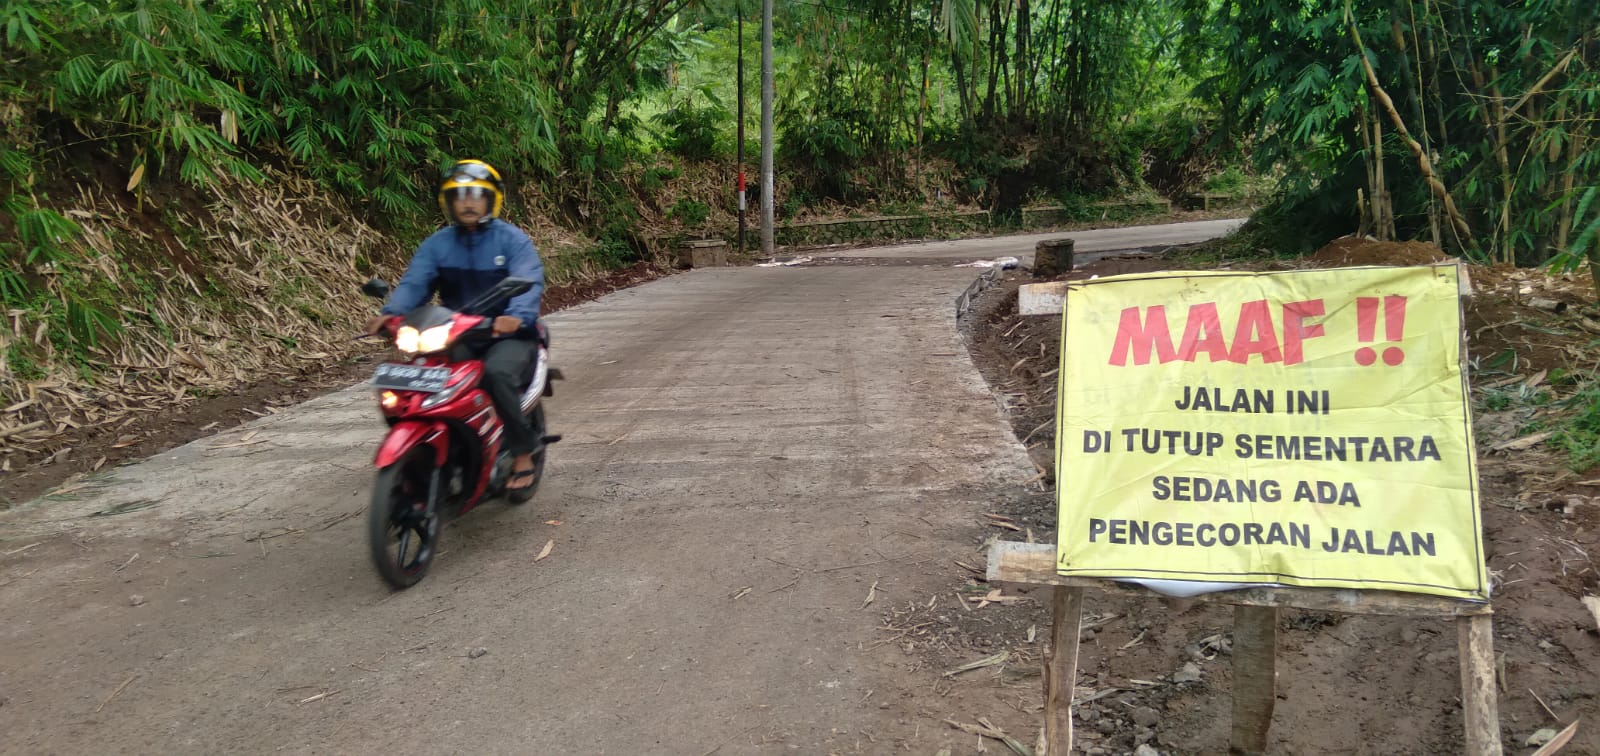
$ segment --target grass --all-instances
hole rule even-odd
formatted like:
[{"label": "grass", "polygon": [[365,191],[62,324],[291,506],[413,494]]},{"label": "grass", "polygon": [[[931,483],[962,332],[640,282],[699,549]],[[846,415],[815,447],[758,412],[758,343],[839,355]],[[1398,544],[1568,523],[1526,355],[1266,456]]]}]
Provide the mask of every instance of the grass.
[{"label": "grass", "polygon": [[1516,406],[1538,407],[1548,405],[1552,398],[1549,391],[1541,387],[1528,388],[1525,384],[1518,383],[1510,386],[1482,390],[1479,402],[1479,410],[1494,412],[1506,410]]},{"label": "grass", "polygon": [[1574,395],[1561,402],[1573,413],[1561,421],[1560,428],[1552,440],[1554,446],[1565,451],[1569,456],[1569,466],[1575,471],[1582,472],[1600,464],[1600,379],[1588,383]]},{"label": "grass", "polygon": [[44,366],[33,358],[27,345],[22,342],[14,342],[6,348],[5,362],[18,380],[23,381],[41,380],[48,375]]},{"label": "grass", "polygon": [[1543,431],[1553,431],[1548,443],[1551,447],[1567,454],[1569,468],[1580,473],[1600,465],[1600,380],[1562,371],[1553,371],[1550,383],[1557,386],[1577,386],[1576,392],[1562,398],[1554,389],[1547,386],[1530,387],[1522,383],[1480,390],[1475,409],[1480,412],[1499,412],[1521,408],[1550,408],[1541,416],[1532,418],[1517,427],[1516,433],[1519,437]]}]

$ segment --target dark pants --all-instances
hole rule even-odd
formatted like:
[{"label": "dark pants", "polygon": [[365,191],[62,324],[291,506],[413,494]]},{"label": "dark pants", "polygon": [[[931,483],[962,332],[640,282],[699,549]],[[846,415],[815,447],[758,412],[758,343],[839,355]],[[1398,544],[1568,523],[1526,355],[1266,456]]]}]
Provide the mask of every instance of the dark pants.
[{"label": "dark pants", "polygon": [[521,394],[537,353],[537,342],[532,339],[507,338],[494,341],[484,353],[485,374],[483,384],[505,426],[505,449],[513,454],[527,454],[536,451],[540,440],[531,426],[521,409]]}]

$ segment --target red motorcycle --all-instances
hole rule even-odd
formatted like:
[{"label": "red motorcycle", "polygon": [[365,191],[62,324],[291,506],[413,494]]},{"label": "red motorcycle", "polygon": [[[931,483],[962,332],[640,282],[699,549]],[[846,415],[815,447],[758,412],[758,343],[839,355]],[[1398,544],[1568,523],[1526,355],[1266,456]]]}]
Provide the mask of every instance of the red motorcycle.
[{"label": "red motorcycle", "polygon": [[[442,522],[468,512],[487,499],[505,494],[509,504],[522,504],[532,498],[543,476],[547,446],[561,437],[548,434],[542,398],[553,394],[551,381],[563,378],[559,370],[549,367],[548,336],[543,323],[536,323],[537,353],[521,396],[521,408],[542,444],[534,456],[535,478],[530,486],[510,492],[504,487],[512,472],[512,456],[502,448],[503,425],[486,390],[480,386],[485,366],[471,347],[492,340],[492,317],[483,315],[532,287],[532,281],[509,277],[458,312],[427,304],[403,316],[391,316],[382,328],[404,360],[381,363],[370,380],[389,428],[374,460],[378,471],[368,512],[370,550],[379,574],[393,587],[403,590],[424,578],[437,551]],[[362,287],[365,294],[382,299],[389,295],[390,284],[375,278]]]}]

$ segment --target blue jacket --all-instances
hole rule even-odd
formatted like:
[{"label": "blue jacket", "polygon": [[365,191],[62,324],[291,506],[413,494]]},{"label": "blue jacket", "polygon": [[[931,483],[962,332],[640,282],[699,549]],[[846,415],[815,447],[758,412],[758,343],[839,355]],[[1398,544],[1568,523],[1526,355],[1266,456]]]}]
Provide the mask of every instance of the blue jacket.
[{"label": "blue jacket", "polygon": [[444,307],[457,310],[507,277],[530,278],[536,283],[529,291],[509,301],[500,311],[484,313],[491,316],[508,315],[520,318],[525,327],[532,327],[539,313],[544,281],[542,262],[530,238],[519,228],[494,218],[484,227],[473,231],[450,226],[432,234],[420,245],[407,270],[382,309],[385,315],[403,315],[428,301],[437,293]]}]

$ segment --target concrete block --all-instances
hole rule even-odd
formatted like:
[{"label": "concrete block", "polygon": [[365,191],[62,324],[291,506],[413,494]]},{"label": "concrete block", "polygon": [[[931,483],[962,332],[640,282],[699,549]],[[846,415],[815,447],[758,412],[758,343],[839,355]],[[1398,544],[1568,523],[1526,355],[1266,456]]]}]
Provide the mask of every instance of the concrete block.
[{"label": "concrete block", "polygon": [[727,256],[728,248],[726,241],[719,239],[682,241],[678,249],[678,263],[680,267],[696,268],[728,266]]},{"label": "concrete block", "polygon": [[1040,315],[1059,315],[1063,313],[1064,301],[1067,289],[1067,282],[1049,282],[1034,284],[1025,284],[1018,288],[1018,313],[1025,316]]}]

